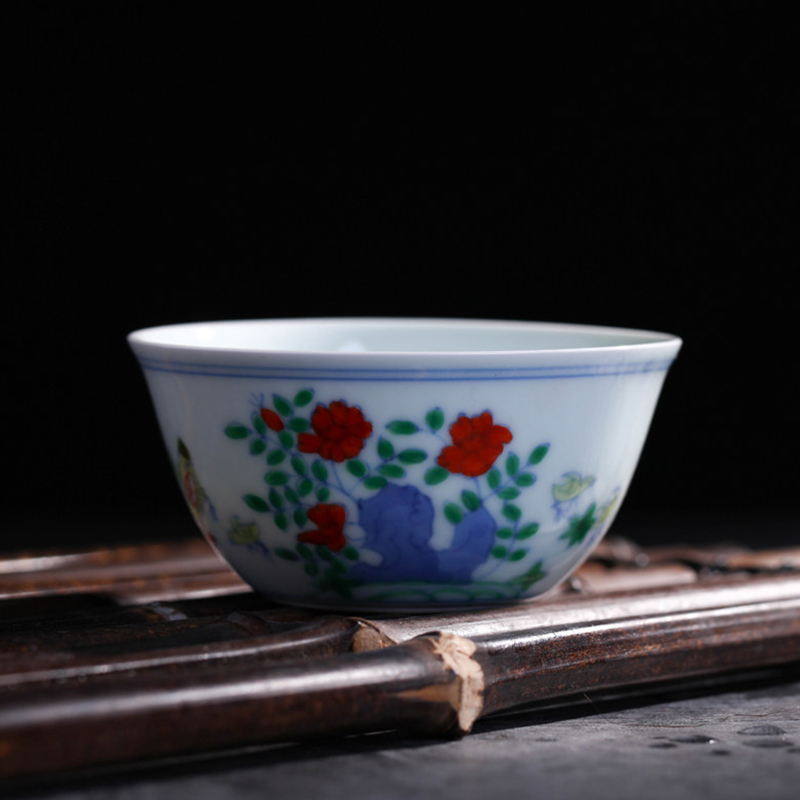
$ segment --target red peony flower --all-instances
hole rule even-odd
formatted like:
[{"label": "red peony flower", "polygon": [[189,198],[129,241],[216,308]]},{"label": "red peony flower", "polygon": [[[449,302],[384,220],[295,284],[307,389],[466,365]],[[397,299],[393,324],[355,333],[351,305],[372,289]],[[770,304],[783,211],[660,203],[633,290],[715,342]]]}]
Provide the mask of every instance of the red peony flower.
[{"label": "red peony flower", "polygon": [[298,540],[306,544],[321,545],[327,546],[331,551],[338,552],[347,544],[343,531],[345,520],[345,509],[342,505],[330,504],[318,504],[309,510],[308,516],[318,529],[298,534]]},{"label": "red peony flower", "polygon": [[360,453],[364,445],[364,440],[372,434],[372,425],[364,417],[360,409],[347,406],[343,401],[333,401],[329,407],[318,405],[311,417],[311,427],[315,433],[301,433],[298,438],[298,449],[304,453],[317,453],[324,459],[340,462],[353,458]]},{"label": "red peony flower", "polygon": [[271,430],[278,432],[284,429],[284,424],[281,418],[275,411],[263,407],[260,411],[260,417]]},{"label": "red peony flower", "polygon": [[444,448],[438,458],[437,463],[452,473],[458,473],[473,478],[487,473],[503,450],[503,446],[511,442],[513,437],[508,428],[494,424],[490,411],[486,411],[475,417],[460,416],[450,429],[453,444]]}]

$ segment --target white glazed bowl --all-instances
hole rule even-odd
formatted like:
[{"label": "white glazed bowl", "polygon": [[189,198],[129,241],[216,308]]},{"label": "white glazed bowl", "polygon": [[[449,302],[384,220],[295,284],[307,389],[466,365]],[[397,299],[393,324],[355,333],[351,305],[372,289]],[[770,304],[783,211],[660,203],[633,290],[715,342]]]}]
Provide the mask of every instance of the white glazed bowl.
[{"label": "white glazed bowl", "polygon": [[580,565],[611,524],[630,483],[668,369],[682,345],[676,336],[645,331],[525,322],[377,318],[235,321],[162,326],[133,332],[128,340],[145,374],[165,442],[187,502],[200,530],[232,567],[259,592],[283,602],[321,608],[360,610],[425,610],[511,602],[545,593]]}]

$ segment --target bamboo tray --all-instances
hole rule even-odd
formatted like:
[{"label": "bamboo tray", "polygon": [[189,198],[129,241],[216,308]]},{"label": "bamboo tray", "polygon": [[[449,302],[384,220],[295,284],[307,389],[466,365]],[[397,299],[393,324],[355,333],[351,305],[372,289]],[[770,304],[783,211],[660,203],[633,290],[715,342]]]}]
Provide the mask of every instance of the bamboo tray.
[{"label": "bamboo tray", "polygon": [[754,551],[728,545],[642,549],[627,540],[607,539],[573,578],[543,600],[458,614],[362,617],[320,613],[276,605],[251,592],[199,538],[181,542],[69,552],[19,553],[0,559],[0,778],[17,778],[221,751],[255,745],[396,730],[432,737],[468,735],[475,721],[542,701],[592,691],[651,685],[687,678],[800,662],[800,549]]}]

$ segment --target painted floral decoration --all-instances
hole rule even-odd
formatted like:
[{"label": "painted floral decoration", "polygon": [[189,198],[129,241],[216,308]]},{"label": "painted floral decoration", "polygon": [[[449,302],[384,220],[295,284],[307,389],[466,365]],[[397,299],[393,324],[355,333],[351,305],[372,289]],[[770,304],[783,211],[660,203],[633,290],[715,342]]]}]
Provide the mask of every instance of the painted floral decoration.
[{"label": "painted floral decoration", "polygon": [[[435,407],[419,418],[390,419],[378,429],[359,406],[340,398],[314,404],[315,390],[305,387],[291,397],[252,395],[253,411],[248,422],[232,422],[224,428],[227,438],[249,442],[249,453],[263,465],[261,491],[255,483],[242,496],[244,513],[233,515],[227,537],[231,545],[249,548],[267,558],[293,562],[314,581],[314,591],[346,598],[367,590],[373,597],[401,601],[410,593],[460,592],[472,599],[517,597],[548,576],[547,564],[529,543],[540,533],[540,520],[528,518],[527,503],[517,502],[524,492],[537,491],[538,467],[550,451],[550,443],[539,443],[526,452],[514,451],[512,429],[497,422],[491,410],[457,414],[449,424],[443,409]],[[586,498],[595,478],[570,471],[550,488],[554,503],[547,536],[568,551],[599,535],[612,502],[600,507]],[[185,462],[182,472],[188,502],[198,506],[198,490]],[[434,546],[434,532],[450,525],[447,547]],[[260,520],[268,518],[269,535],[262,535]]]},{"label": "painted floral decoration", "polygon": [[182,491],[193,517],[202,530],[211,538],[206,519],[206,514],[211,520],[216,521],[216,512],[199,480],[188,448],[184,441],[179,439],[177,444],[178,456],[178,475]]},{"label": "painted floral decoration", "polygon": [[346,517],[346,511],[343,506],[336,504],[317,504],[307,512],[308,519],[316,525],[317,529],[298,534],[297,540],[301,543],[325,546],[334,552],[339,552],[346,546],[347,542],[343,533]]},{"label": "painted floral decoration", "polygon": [[452,473],[462,474],[468,477],[478,477],[488,472],[502,453],[504,445],[508,444],[514,439],[508,428],[494,424],[492,413],[485,411],[475,417],[460,416],[449,430],[453,443],[443,449],[437,460],[438,464]]},{"label": "painted floral decoration", "polygon": [[282,419],[274,410],[267,408],[261,408],[259,412],[260,417],[268,428],[276,432],[282,431],[285,426]]},{"label": "painted floral decoration", "polygon": [[356,457],[364,447],[364,442],[372,433],[372,425],[364,417],[360,409],[349,406],[341,401],[333,401],[329,406],[319,405],[312,414],[311,425],[314,433],[300,433],[298,440],[298,448],[300,452],[309,454],[318,453],[322,458],[339,463]]}]

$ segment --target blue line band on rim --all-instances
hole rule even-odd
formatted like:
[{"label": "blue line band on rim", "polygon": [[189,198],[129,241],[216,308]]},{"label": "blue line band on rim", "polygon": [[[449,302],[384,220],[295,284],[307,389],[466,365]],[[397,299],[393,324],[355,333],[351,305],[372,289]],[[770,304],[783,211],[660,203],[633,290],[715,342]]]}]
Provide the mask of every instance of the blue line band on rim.
[{"label": "blue line band on rim", "polygon": [[426,381],[460,381],[533,380],[568,378],[610,377],[646,373],[668,371],[675,358],[620,364],[531,367],[525,368],[413,368],[302,368],[258,367],[239,365],[224,366],[186,362],[168,361],[145,357],[138,358],[142,370],[173,373],[199,377],[217,377],[250,379],[305,380],[312,378],[318,380],[417,382]]}]

